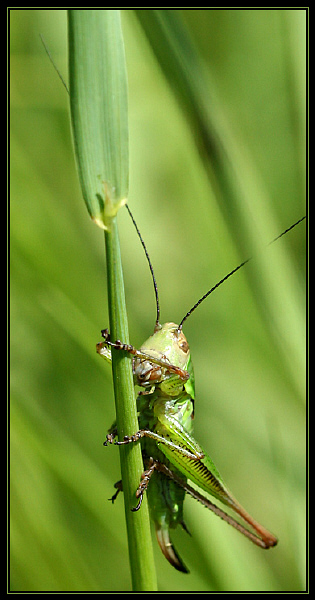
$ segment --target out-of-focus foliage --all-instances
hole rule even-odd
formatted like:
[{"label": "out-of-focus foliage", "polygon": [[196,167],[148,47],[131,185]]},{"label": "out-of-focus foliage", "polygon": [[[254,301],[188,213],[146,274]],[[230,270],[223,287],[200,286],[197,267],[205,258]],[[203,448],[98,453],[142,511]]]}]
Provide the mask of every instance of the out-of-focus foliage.
[{"label": "out-of-focus foliage", "polygon": [[[118,498],[114,507],[107,499],[113,494],[112,484],[120,478],[118,452],[101,444],[115,415],[110,370],[94,351],[102,329],[108,325],[103,233],[88,219],[77,180],[69,124],[68,98],[38,39],[41,32],[59,69],[66,74],[66,11],[50,10],[11,10],[11,496],[11,589],[15,591],[129,591],[130,581],[122,501]],[[160,590],[193,591],[299,591],[305,589],[305,409],[299,372],[292,376],[287,355],[280,354],[248,283],[245,268],[212,295],[186,323],[185,331],[190,343],[196,374],[195,434],[215,462],[231,490],[250,513],[279,536],[279,547],[266,552],[257,548],[188,497],[184,515],[192,537],[182,531],[174,532],[174,542],[192,573],[188,577],[172,570],[156,547],[156,560]],[[237,255],[196,149],[193,135],[160,70],[132,10],[123,11],[129,90],[130,159],[130,203],[154,265],[161,299],[162,321],[178,321],[200,296],[247,256]],[[229,10],[182,10],[183,19],[209,71],[226,120],[240,151],[249,156],[279,224],[266,243],[304,214],[305,82],[305,10]],[[131,342],[138,347],[153,330],[155,315],[153,291],[145,256],[124,208],[119,217]],[[303,224],[268,249],[271,266],[273,253],[284,252],[292,263],[303,295],[305,259],[305,228]],[[284,288],[282,313],[285,319],[287,297]],[[255,216],[255,196],[250,209]]]}]

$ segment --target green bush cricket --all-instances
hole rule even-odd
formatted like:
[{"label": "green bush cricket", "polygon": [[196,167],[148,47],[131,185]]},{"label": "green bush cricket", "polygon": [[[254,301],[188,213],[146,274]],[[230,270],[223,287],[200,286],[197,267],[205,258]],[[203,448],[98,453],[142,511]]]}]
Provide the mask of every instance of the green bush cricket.
[{"label": "green bush cricket", "polygon": [[[179,325],[172,323],[160,324],[158,291],[150,259],[140,233],[128,206],[128,210],[145,252],[153,279],[156,299],[157,317],[153,335],[138,349],[117,340],[112,343],[108,330],[102,330],[104,341],[97,344],[97,352],[107,360],[111,361],[111,347],[129,353],[133,358],[134,383],[146,389],[138,393],[139,430],[132,436],[127,436],[121,441],[115,441],[117,434],[115,423],[110,429],[104,444],[128,444],[141,440],[143,458],[146,469],[135,495],[138,499],[138,504],[131,510],[136,511],[140,509],[144,492],[147,491],[151,516],[155,526],[158,542],[163,553],[172,566],[182,572],[189,572],[171,543],[169,529],[175,529],[179,523],[187,531],[183,518],[183,506],[185,494],[189,494],[260,547],[266,549],[277,545],[277,538],[253,519],[234,498],[226,486],[213,462],[192,436],[195,391],[194,384],[194,374],[188,342],[182,331],[183,324],[193,311],[218,287],[248,262],[250,258],[244,261],[229,273],[200,298],[186,314]],[[205,496],[189,484],[188,480],[219,500],[239,515],[252,530],[249,529],[214,504]],[[54,63],[42,38],[46,51],[68,93],[67,85]],[[279,235],[273,241],[284,235],[304,219],[305,216]],[[113,501],[122,489],[121,481],[114,485],[117,490],[111,500]]]},{"label": "green bush cricket", "polygon": [[[138,394],[137,403],[139,418],[139,430],[131,436],[125,436],[124,440],[116,441],[117,433],[115,422],[109,431],[104,444],[129,444],[141,440],[142,454],[146,469],[136,492],[138,503],[132,510],[136,511],[140,509],[144,492],[147,491],[151,518],[154,523],[158,542],[163,553],[172,566],[183,572],[189,572],[171,542],[169,530],[180,524],[187,530],[183,518],[183,505],[186,492],[190,494],[261,548],[267,549],[277,544],[277,538],[252,518],[231,494],[209,456],[192,436],[195,390],[193,369],[188,342],[182,330],[183,324],[193,311],[216,289],[251,259],[247,259],[230,272],[197,301],[195,305],[189,310],[178,325],[172,322],[161,325],[159,321],[160,310],[157,286],[151,262],[147,250],[132,214],[126,206],[145,252],[153,280],[156,300],[157,316],[153,334],[138,350],[117,340],[113,342],[107,329],[101,331],[104,341],[97,344],[97,352],[107,360],[111,360],[111,348],[129,353],[132,357],[135,384],[145,389]],[[189,484],[188,479],[205,492],[213,496],[240,516],[250,529],[246,527],[214,504],[207,498]],[[272,241],[277,240],[302,221],[304,216]],[[115,486],[117,490],[112,499],[113,502],[122,487],[119,481]]]}]

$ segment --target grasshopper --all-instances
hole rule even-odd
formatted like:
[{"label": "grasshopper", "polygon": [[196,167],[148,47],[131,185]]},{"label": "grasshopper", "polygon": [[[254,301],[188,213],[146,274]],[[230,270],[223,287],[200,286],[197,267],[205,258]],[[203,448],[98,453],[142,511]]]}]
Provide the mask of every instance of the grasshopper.
[{"label": "grasshopper", "polygon": [[[179,324],[171,323],[159,324],[159,304],[158,291],[152,264],[142,237],[130,209],[126,206],[146,255],[153,281],[156,301],[157,316],[153,334],[138,350],[117,340],[112,342],[107,328],[101,331],[104,340],[96,345],[96,351],[111,363],[111,347],[132,354],[134,383],[146,389],[138,393],[137,402],[140,430],[120,441],[115,440],[117,433],[116,423],[109,429],[104,445],[113,444],[119,445],[141,441],[143,458],[146,469],[135,495],[139,500],[133,511],[140,510],[144,492],[147,491],[151,517],[154,523],[158,542],[163,553],[172,566],[182,572],[189,572],[170,540],[169,529],[174,529],[179,524],[189,533],[183,519],[183,506],[185,494],[189,494],[261,548],[267,549],[276,545],[278,541],[276,537],[252,518],[233,496],[226,486],[213,462],[192,435],[195,397],[194,372],[188,342],[182,330],[183,324],[191,314],[211,293],[252,259],[247,259],[230,272],[204,294],[186,314]],[[251,527],[252,531],[218,507],[188,483],[188,480],[232,509]],[[42,36],[40,36],[45,50],[68,94],[68,86],[54,62]],[[288,232],[306,218],[302,217],[274,239],[271,244]],[[119,480],[115,485],[116,491],[111,499],[113,503],[122,488],[122,484]]]},{"label": "grasshopper", "polygon": [[[251,259],[247,259],[229,273],[207,292],[186,314],[178,325],[171,322],[160,325],[159,320],[160,309],[157,286],[151,262],[147,250],[135,221],[127,204],[126,205],[146,255],[153,280],[156,299],[157,316],[153,334],[142,345],[139,350],[118,340],[112,341],[107,329],[102,330],[103,341],[96,345],[97,352],[107,360],[111,361],[111,348],[129,353],[132,358],[134,382],[143,389],[139,393],[137,399],[139,430],[117,442],[117,430],[114,422],[107,435],[104,445],[113,444],[119,445],[140,442],[145,469],[136,494],[139,503],[131,510],[140,510],[143,494],[147,492],[151,518],[154,523],[158,542],[163,553],[172,566],[183,572],[189,572],[171,542],[169,529],[175,529],[179,523],[187,531],[183,518],[183,505],[186,492],[190,494],[261,548],[267,549],[276,545],[278,540],[275,536],[253,519],[232,495],[208,454],[192,436],[195,392],[193,366],[188,342],[182,330],[184,322],[191,314],[211,293]],[[204,492],[209,494],[234,511],[249,527],[245,526],[215,505],[205,496],[189,484],[188,480]],[[122,488],[121,481],[114,485],[117,491],[112,498],[113,502]],[[305,216],[277,237],[275,241],[294,227],[305,218]]]}]

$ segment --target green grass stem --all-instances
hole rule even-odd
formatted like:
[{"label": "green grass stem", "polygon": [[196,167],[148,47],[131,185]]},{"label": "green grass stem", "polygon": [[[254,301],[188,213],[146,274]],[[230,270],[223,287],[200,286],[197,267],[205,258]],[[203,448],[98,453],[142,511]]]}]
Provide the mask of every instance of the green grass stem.
[{"label": "green grass stem", "polygon": [[[132,444],[127,446],[120,446],[121,467],[125,504],[125,512],[128,538],[130,563],[133,589],[135,591],[153,591],[157,589],[151,538],[147,503],[145,498],[140,511],[135,513],[130,510],[135,504],[135,491],[138,486],[143,468],[142,464],[141,449],[139,444]],[[110,231],[105,231],[106,259],[107,264],[108,298],[110,318],[110,328],[112,339],[120,339],[129,344],[128,327],[123,278],[117,222],[117,218],[113,218]],[[138,427],[131,360],[125,352],[112,350],[112,363],[118,434],[120,439],[137,431]]]}]

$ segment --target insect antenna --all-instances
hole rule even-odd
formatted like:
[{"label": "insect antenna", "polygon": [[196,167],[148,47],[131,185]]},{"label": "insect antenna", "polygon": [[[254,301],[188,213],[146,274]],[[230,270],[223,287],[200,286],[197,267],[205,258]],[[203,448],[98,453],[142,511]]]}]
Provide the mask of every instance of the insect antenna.
[{"label": "insect antenna", "polygon": [[297,225],[302,222],[302,221],[306,219],[306,216],[304,216],[296,222],[273,239],[268,245],[270,245],[276,241],[280,238],[287,233]]},{"label": "insect antenna", "polygon": [[[194,305],[186,314],[181,321],[178,327],[179,332],[182,328],[184,323],[195,309],[216,289],[222,284],[230,277],[236,272],[250,261],[252,258],[252,256],[241,263],[218,282],[199,299]],[[271,241],[268,245],[270,245],[287,233],[297,225],[303,221],[306,217],[304,216],[284,231]]]},{"label": "insect antenna", "polygon": [[159,299],[158,294],[158,290],[152,264],[145,244],[137,225],[135,220],[127,203],[126,207],[137,233],[144,250],[149,266],[152,277],[154,288],[156,303],[156,314],[157,312],[155,329],[159,329],[160,327],[159,321],[160,313]]},{"label": "insect antenna", "polygon": [[[156,310],[157,314],[155,328],[159,330],[160,324],[159,325],[160,308],[159,303],[158,290],[152,264],[147,250],[138,227],[130,209],[126,203],[126,207],[128,211],[141,243],[143,247],[149,266],[153,281],[156,303]],[[62,75],[54,62],[49,50],[46,44],[42,35],[40,34],[41,41],[43,45],[47,55],[66,90],[69,95],[69,89]]]},{"label": "insect antenna", "polygon": [[48,57],[55,70],[67,92],[69,95],[69,89],[67,84],[61,73],[55,63],[48,48],[42,35],[40,34],[39,33],[40,38],[45,50]]}]

